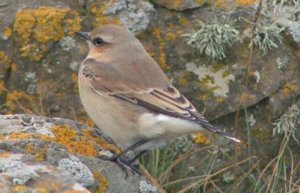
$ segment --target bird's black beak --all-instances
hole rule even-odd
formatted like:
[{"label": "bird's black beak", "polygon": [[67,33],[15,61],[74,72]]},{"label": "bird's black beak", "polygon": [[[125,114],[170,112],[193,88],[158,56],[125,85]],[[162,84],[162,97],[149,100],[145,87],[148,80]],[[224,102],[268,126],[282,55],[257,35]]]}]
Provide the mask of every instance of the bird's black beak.
[{"label": "bird's black beak", "polygon": [[76,32],[76,36],[77,35],[80,37],[86,39],[84,40],[89,40],[89,35],[88,34],[90,33],[86,32]]}]

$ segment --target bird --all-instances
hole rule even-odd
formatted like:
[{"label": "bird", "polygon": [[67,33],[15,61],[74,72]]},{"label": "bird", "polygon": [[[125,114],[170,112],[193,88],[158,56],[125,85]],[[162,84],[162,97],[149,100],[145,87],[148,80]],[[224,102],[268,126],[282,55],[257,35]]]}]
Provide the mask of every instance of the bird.
[{"label": "bird", "polygon": [[124,149],[115,159],[121,158],[130,150],[138,149],[142,152],[165,145],[168,141],[181,136],[196,133],[207,130],[214,133],[236,142],[241,141],[209,123],[196,109],[190,101],[173,85],[171,80],[166,75],[155,60],[149,55],[140,41],[127,28],[111,24],[107,24],[98,27],[90,32],[77,32],[76,34],[88,42],[89,52],[81,64],[79,69],[78,80],[79,93],[81,101],[86,111],[89,116],[101,130]]}]

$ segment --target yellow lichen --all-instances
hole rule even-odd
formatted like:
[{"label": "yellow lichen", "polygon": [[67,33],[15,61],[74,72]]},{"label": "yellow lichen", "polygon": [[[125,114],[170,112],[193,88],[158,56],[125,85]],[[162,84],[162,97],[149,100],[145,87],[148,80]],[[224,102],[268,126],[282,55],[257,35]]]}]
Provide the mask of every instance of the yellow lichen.
[{"label": "yellow lichen", "polygon": [[13,64],[12,62],[11,67],[12,72],[16,72],[17,68],[17,66],[14,62]]},{"label": "yellow lichen", "polygon": [[256,98],[256,96],[251,94],[246,93],[242,93],[240,97],[240,103],[243,104],[247,104],[252,102],[250,101],[254,101]]},{"label": "yellow lichen", "polygon": [[108,187],[109,183],[107,179],[102,175],[98,172],[93,172],[93,175],[95,179],[96,179],[98,183],[98,187],[97,188],[96,193],[105,193]]},{"label": "yellow lichen", "polygon": [[184,0],[169,0],[165,1],[161,1],[161,5],[162,5],[170,9],[176,9],[180,7],[182,5],[183,1]]},{"label": "yellow lichen", "polygon": [[245,6],[252,5],[258,2],[256,1],[258,0],[236,0],[236,3],[239,5]]},{"label": "yellow lichen", "polygon": [[93,23],[94,27],[97,27],[106,24],[111,24],[122,25],[121,21],[115,16],[107,16],[103,15],[103,13],[107,8],[109,5],[106,3],[102,3],[102,5],[101,6],[95,5],[92,6],[90,10],[90,13],[94,16],[93,19],[94,19]]},{"label": "yellow lichen", "polygon": [[27,94],[23,92],[15,90],[12,90],[14,91],[8,93],[6,99],[6,104],[9,110],[13,112],[18,108],[16,107],[20,107],[20,104],[24,104],[24,108],[23,106],[24,109],[26,105],[27,107],[34,99],[34,97]]},{"label": "yellow lichen", "polygon": [[189,73],[184,73],[183,75],[179,77],[178,82],[179,85],[182,86],[186,86],[187,85],[189,81],[188,82]]},{"label": "yellow lichen", "polygon": [[49,47],[45,43],[50,42],[57,42],[66,35],[72,35],[81,28],[80,22],[81,22],[78,12],[72,10],[59,8],[49,7],[40,7],[36,9],[27,9],[17,12],[14,23],[13,28],[13,32],[16,33],[16,39],[19,44],[19,50],[22,57],[25,57],[35,61],[40,61],[42,58],[44,53],[48,51]]},{"label": "yellow lichen", "polygon": [[288,96],[292,94],[293,93],[295,93],[298,89],[299,91],[299,86],[298,88],[297,84],[290,82],[289,82],[283,85],[283,92],[284,96]]},{"label": "yellow lichen", "polygon": [[35,138],[40,139],[46,141],[54,141],[53,139],[55,138],[52,138],[46,135],[37,134],[33,134],[20,132],[13,132],[8,134],[2,135],[0,135],[0,141],[15,140],[34,139],[32,138]]},{"label": "yellow lichen", "polygon": [[69,152],[87,156],[96,156],[97,152],[94,145],[98,145],[102,148],[110,150],[112,150],[118,153],[120,151],[114,146],[104,141],[100,138],[92,135],[91,130],[86,129],[82,131],[82,136],[78,136],[76,131],[68,125],[60,125],[58,126],[54,126],[52,129],[53,134],[54,132],[56,142],[64,146]]},{"label": "yellow lichen", "polygon": [[57,125],[59,126],[55,126],[51,129],[55,136],[55,138],[56,142],[64,146],[69,152],[74,153],[81,155],[90,156],[96,156],[97,154],[97,152],[93,145],[90,142],[78,139],[78,136],[76,131],[68,125]]},{"label": "yellow lichen", "polygon": [[169,32],[166,34],[166,38],[164,38],[168,41],[170,41],[176,39],[177,35],[171,32]]},{"label": "yellow lichen", "polygon": [[5,52],[1,51],[0,52],[0,65],[4,65],[4,69],[8,69],[12,63],[12,59],[5,54]]},{"label": "yellow lichen", "polygon": [[5,85],[3,80],[0,80],[0,95],[4,93],[6,90]]},{"label": "yellow lichen", "polygon": [[22,185],[17,185],[14,187],[14,191],[12,192],[25,192],[27,188],[26,186]]},{"label": "yellow lichen", "polygon": [[68,190],[66,191],[62,192],[64,193],[89,193],[89,191],[85,190]]},{"label": "yellow lichen", "polygon": [[86,125],[90,127],[94,127],[95,126],[95,122],[94,124],[93,119],[92,121],[89,117],[85,116],[85,117],[78,120],[79,122]]},{"label": "yellow lichen", "polygon": [[221,97],[218,97],[214,100],[218,103],[224,103],[225,102],[225,98]]},{"label": "yellow lichen", "polygon": [[[97,156],[97,151],[96,146],[99,149],[105,149],[110,150],[116,153],[120,153],[119,149],[113,145],[108,143],[100,138],[93,135],[92,130],[88,129],[84,129],[81,134],[78,134],[75,129],[74,129],[68,125],[56,125],[51,128],[51,130],[55,137],[50,137],[46,135],[38,134],[33,134],[21,132],[16,132],[4,135],[0,135],[0,141],[14,140],[35,139],[39,139],[44,141],[55,142],[65,147],[70,153],[74,153],[79,155],[90,156]],[[43,161],[46,155],[47,148],[35,148],[32,144],[28,144],[25,148],[25,152],[34,155],[37,161]]]},{"label": "yellow lichen", "polygon": [[92,130],[88,129],[84,129],[82,132],[82,137],[84,140],[88,140],[92,141],[97,144],[101,147],[108,150],[111,150],[116,153],[120,153],[120,149],[115,146],[104,141],[100,138],[95,136],[92,134]]},{"label": "yellow lichen", "polygon": [[179,24],[183,26],[187,25],[189,21],[188,19],[182,16],[182,17],[179,18]]},{"label": "yellow lichen", "polygon": [[159,57],[158,62],[162,69],[166,71],[170,70],[170,66],[168,65],[166,60],[165,45],[166,44],[164,39],[161,36],[161,34],[160,29],[156,28],[153,28],[152,32],[155,37],[157,38],[159,45]]},{"label": "yellow lichen", "polygon": [[6,152],[1,152],[0,155],[1,158],[6,158],[11,156],[11,153],[9,152],[4,151]]},{"label": "yellow lichen", "polygon": [[10,27],[6,27],[3,33],[3,37],[1,37],[5,40],[9,39],[11,37],[12,33],[12,29]]},{"label": "yellow lichen", "polygon": [[194,134],[193,137],[193,142],[196,144],[204,144],[206,145],[210,143],[209,138],[203,133],[196,133],[198,134]]},{"label": "yellow lichen", "polygon": [[47,148],[34,148],[36,147],[32,144],[27,144],[25,148],[25,152],[28,154],[32,154],[31,155],[35,156],[35,160],[39,162],[44,161],[45,159]]},{"label": "yellow lichen", "polygon": [[71,78],[71,79],[74,84],[72,85],[74,85],[73,88],[73,92],[78,93],[78,74],[76,73],[72,73]]}]

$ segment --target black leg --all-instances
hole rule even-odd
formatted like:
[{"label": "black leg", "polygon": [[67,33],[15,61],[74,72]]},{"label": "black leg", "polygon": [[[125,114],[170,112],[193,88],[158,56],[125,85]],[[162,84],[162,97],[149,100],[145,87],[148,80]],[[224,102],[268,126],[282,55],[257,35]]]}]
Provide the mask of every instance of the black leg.
[{"label": "black leg", "polygon": [[116,161],[115,160],[120,158],[126,154],[128,152],[135,149],[140,146],[144,144],[150,140],[148,139],[143,139],[139,141],[130,146],[119,154],[113,156],[108,160],[112,161]]},{"label": "black leg", "polygon": [[140,173],[136,167],[132,166],[132,162],[133,162],[139,157],[146,152],[148,151],[146,150],[144,150],[140,152],[132,158],[127,160],[122,157],[123,156],[128,152],[135,149],[140,146],[144,144],[150,140],[148,139],[144,139],[135,143],[123,151],[119,154],[115,155],[108,159],[109,160],[114,162],[117,163],[120,168],[125,171],[126,175],[126,179],[128,176],[128,172],[126,169],[128,168],[133,174],[136,173],[140,175]]},{"label": "black leg", "polygon": [[149,150],[143,150],[141,151],[132,158],[128,160],[125,161],[130,164],[132,163],[137,159],[147,152]]}]

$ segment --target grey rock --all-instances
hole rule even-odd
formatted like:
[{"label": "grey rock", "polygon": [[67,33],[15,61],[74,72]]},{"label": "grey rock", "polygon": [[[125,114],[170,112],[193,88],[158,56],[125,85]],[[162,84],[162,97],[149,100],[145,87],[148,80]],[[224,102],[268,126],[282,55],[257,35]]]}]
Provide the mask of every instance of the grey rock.
[{"label": "grey rock", "polygon": [[40,117],[39,116],[21,115],[0,115],[0,179],[4,189],[14,189],[20,184],[29,192],[33,192],[39,189],[45,189],[50,191],[59,192],[70,190],[80,190],[84,192],[95,192],[99,190],[116,193],[127,192],[135,193],[144,192],[154,193],[159,192],[157,188],[148,181],[142,176],[124,171],[115,163],[97,158],[97,151],[112,151],[113,145],[108,142],[106,137],[99,132],[100,136],[92,136],[93,129],[67,119]]}]

